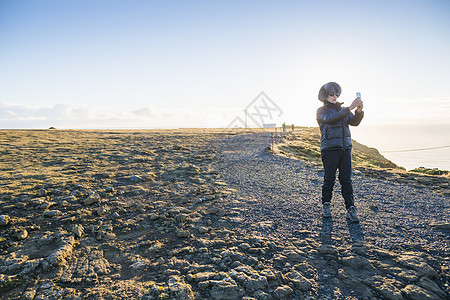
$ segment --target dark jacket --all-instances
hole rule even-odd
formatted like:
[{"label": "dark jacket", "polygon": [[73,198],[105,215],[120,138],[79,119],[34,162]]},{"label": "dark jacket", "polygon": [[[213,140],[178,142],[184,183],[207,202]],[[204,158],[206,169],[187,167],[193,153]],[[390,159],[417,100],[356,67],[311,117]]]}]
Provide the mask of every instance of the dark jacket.
[{"label": "dark jacket", "polygon": [[349,125],[355,126],[359,125],[365,113],[363,112],[353,114],[348,107],[341,107],[342,103],[333,104],[325,101],[323,106],[317,110],[317,121],[319,124],[321,132],[321,150],[344,150],[352,147],[352,143]]}]

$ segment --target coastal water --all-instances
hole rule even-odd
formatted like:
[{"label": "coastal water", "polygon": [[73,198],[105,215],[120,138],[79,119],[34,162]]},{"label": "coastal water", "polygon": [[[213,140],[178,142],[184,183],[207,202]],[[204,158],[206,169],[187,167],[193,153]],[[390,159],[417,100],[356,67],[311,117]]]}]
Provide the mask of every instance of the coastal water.
[{"label": "coastal water", "polygon": [[[418,167],[437,168],[443,170],[450,170],[450,125],[429,125],[425,126],[401,125],[393,125],[389,126],[385,126],[363,126],[352,128],[352,137],[357,141],[370,147],[377,148],[381,154],[398,165],[410,170]],[[429,148],[439,148],[437,149],[427,149]]]}]

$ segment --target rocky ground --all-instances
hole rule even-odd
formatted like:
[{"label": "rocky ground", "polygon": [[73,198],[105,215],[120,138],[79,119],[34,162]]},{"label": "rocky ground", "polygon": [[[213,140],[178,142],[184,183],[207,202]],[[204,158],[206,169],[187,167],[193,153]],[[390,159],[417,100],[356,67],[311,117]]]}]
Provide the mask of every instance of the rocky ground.
[{"label": "rocky ground", "polygon": [[46,131],[0,131],[0,294],[2,299],[341,299],[448,299],[450,291],[449,262],[449,198],[426,188],[356,174],[353,178],[361,224],[347,224],[340,195],[335,195],[332,207],[333,218],[329,220],[321,218],[318,200],[322,172],[316,165],[265,153],[270,141],[266,132],[235,130],[100,131]]}]

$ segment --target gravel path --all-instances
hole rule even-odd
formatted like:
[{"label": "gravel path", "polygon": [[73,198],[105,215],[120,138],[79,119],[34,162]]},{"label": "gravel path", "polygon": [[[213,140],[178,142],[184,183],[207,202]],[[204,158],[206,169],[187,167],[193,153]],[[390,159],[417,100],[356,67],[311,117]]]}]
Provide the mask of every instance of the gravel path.
[{"label": "gravel path", "polygon": [[320,199],[323,172],[315,166],[308,163],[264,153],[270,142],[268,134],[252,134],[229,137],[221,140],[213,146],[217,152],[219,160],[216,166],[230,187],[237,190],[230,199],[228,208],[236,219],[241,220],[241,225],[259,235],[267,236],[283,240],[290,237],[308,236],[319,240],[323,243],[335,245],[350,244],[356,241],[363,241],[388,249],[426,252],[436,259],[436,263],[448,266],[450,261],[450,251],[449,232],[430,229],[430,222],[450,222],[450,213],[449,197],[441,196],[428,190],[403,185],[386,180],[380,180],[357,175],[353,176],[356,204],[361,224],[347,223],[343,199],[340,193],[340,187],[337,180],[332,201],[332,220],[322,219]]}]

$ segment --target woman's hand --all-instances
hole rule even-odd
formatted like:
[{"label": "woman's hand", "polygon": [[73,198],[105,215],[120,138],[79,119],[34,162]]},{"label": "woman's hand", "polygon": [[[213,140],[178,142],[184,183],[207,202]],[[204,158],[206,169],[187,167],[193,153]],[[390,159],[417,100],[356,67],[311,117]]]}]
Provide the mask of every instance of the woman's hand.
[{"label": "woman's hand", "polygon": [[359,105],[357,105],[357,110],[355,111],[360,112],[363,110],[363,102],[362,99]]},{"label": "woman's hand", "polygon": [[350,104],[349,109],[352,110],[358,106],[362,106],[362,100],[359,98],[357,98]]}]

